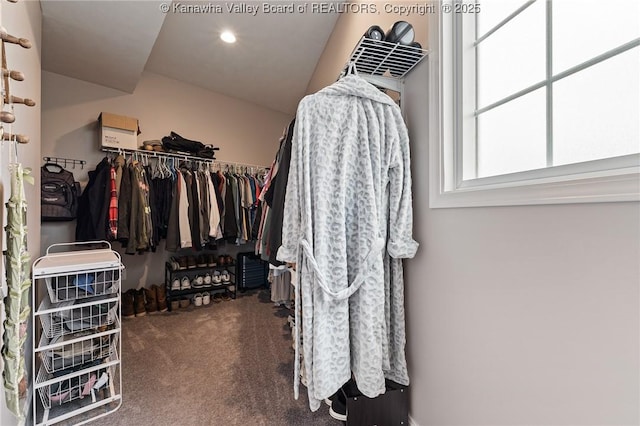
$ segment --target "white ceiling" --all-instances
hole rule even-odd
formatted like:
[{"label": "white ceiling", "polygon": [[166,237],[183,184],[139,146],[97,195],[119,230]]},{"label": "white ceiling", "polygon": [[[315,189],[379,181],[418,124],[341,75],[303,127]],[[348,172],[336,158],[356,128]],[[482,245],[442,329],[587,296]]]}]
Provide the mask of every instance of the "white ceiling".
[{"label": "white ceiling", "polygon": [[[162,1],[72,1],[42,0],[43,24],[43,69],[132,93],[144,70],[192,84],[289,114],[295,112],[299,100],[303,97],[318,60],[339,15],[326,13],[258,13],[254,16],[249,13],[230,13],[226,6],[246,4],[261,7],[262,2],[179,2],[183,5],[211,3],[222,7],[222,13],[179,13],[170,8],[169,14],[160,12]],[[222,42],[218,36],[223,29],[231,29],[236,33],[237,41],[233,46]]]},{"label": "white ceiling", "polygon": [[157,13],[160,2],[154,1],[57,1],[49,0],[40,2],[43,16],[42,33],[42,65],[45,70],[132,93],[144,69],[145,64],[164,20],[164,15]]}]

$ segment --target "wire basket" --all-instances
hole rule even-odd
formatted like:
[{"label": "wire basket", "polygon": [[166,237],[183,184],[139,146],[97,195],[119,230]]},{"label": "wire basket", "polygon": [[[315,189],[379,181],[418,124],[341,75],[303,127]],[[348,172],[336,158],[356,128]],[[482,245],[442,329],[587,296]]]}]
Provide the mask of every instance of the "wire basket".
[{"label": "wire basket", "polygon": [[[95,329],[99,331],[107,331],[101,329],[114,323],[117,317],[118,302],[118,298],[109,297],[111,298],[102,300],[75,304],[70,301],[58,303],[56,309],[39,315],[41,321],[43,333],[50,339],[57,335],[78,332]],[[38,311],[47,310],[48,304],[46,298]]]},{"label": "wire basket", "polygon": [[[42,404],[45,409],[50,409],[54,406],[59,406],[73,401],[87,398],[89,400],[95,399],[95,389],[104,373],[109,376],[107,382],[113,380],[114,368],[105,365],[105,367],[91,371],[84,369],[77,372],[77,374],[64,374],[67,370],[62,371],[58,373],[61,378],[45,386],[39,387],[38,391]],[[55,375],[47,372],[43,364],[40,368],[36,379],[38,383],[55,380]],[[118,357],[117,351],[113,350],[112,357],[108,358],[109,361],[117,361]]]},{"label": "wire basket", "polygon": [[373,75],[384,75],[388,70],[393,77],[402,78],[422,60],[426,56],[427,51],[417,47],[409,46],[372,39],[363,37],[356,46],[351,55],[349,62],[355,64],[357,71]]},{"label": "wire basket", "polygon": [[51,301],[55,303],[72,300],[83,299],[96,296],[115,293],[119,290],[120,276],[121,271],[119,269],[108,269],[100,270],[48,277],[45,280]]},{"label": "wire basket", "polygon": [[87,364],[110,357],[114,356],[118,343],[119,334],[114,329],[113,333],[91,338],[84,338],[84,340],[77,341],[79,333],[69,334],[64,335],[50,339],[46,337],[43,332],[40,342],[40,347],[52,345],[65,341],[70,341],[70,343],[59,345],[51,349],[43,351],[39,353],[42,364],[48,373],[53,373],[72,368],[81,367]]}]

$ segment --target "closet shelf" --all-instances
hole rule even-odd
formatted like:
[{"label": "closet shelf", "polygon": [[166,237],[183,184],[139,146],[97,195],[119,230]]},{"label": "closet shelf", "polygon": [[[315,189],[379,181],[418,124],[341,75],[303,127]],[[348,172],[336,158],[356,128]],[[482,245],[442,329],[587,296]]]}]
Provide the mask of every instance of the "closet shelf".
[{"label": "closet shelf", "polygon": [[428,55],[428,51],[420,48],[382,41],[374,40],[366,37],[362,37],[351,54],[347,66],[351,64],[355,65],[357,72],[367,74],[374,76],[386,76],[387,71],[392,78],[398,79],[402,79],[423,59]]}]

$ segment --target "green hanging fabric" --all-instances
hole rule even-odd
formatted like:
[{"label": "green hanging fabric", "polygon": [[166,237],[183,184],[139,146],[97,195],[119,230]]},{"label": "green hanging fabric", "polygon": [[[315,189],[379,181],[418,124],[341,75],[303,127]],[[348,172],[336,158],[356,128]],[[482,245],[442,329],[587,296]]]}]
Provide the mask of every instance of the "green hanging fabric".
[{"label": "green hanging fabric", "polygon": [[30,313],[30,302],[29,293],[31,285],[30,272],[30,257],[27,251],[27,226],[26,222],[27,206],[24,188],[24,181],[34,184],[34,179],[30,175],[31,169],[23,169],[21,164],[11,164],[10,168],[11,178],[11,194],[7,204],[7,226],[5,227],[7,239],[6,264],[6,271],[8,294],[4,300],[6,317],[4,325],[2,356],[4,363],[4,370],[3,375],[7,408],[18,418],[21,425],[25,421],[23,407],[26,399],[27,379],[25,375],[24,348],[27,336],[27,324]]}]

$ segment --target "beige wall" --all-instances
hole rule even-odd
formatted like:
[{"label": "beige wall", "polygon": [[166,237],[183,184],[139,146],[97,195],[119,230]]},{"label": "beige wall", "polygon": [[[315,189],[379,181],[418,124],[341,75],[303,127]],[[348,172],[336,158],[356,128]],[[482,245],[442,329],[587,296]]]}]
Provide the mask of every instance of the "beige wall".
[{"label": "beige wall", "polygon": [[640,205],[636,203],[613,203],[483,208],[429,209],[428,137],[427,63],[414,70],[408,79],[405,94],[412,150],[412,168],[414,187],[415,237],[421,244],[416,259],[406,262],[406,277],[409,363],[412,382],[411,414],[418,425],[639,425],[640,329]]},{"label": "beige wall", "polygon": [[[77,180],[85,183],[88,179],[87,171],[93,169],[104,155],[98,148],[97,124],[96,120],[101,110],[139,118],[142,134],[138,136],[139,142],[150,139],[160,139],[172,130],[187,138],[221,147],[216,156],[219,160],[264,165],[270,164],[277,150],[280,136],[291,118],[285,114],[150,73],[144,73],[135,91],[131,94],[48,72],[43,72],[43,96],[42,125],[43,133],[42,154],[86,160],[89,164],[84,170],[71,168]],[[134,256],[122,255],[127,270],[123,290],[164,282],[164,261],[169,257],[162,242],[157,252]],[[43,223],[42,228],[42,249],[53,243],[74,240],[75,222],[69,223]],[[119,248],[120,244],[115,242],[114,247]]]},{"label": "beige wall", "polygon": [[[28,206],[27,214],[28,232],[28,250],[33,262],[40,254],[40,197],[39,186],[40,149],[41,123],[40,119],[41,103],[41,14],[39,2],[23,1],[18,3],[0,2],[0,22],[9,34],[29,39],[32,43],[32,48],[27,50],[15,45],[6,44],[7,63],[8,67],[25,73],[25,81],[21,82],[10,81],[11,93],[19,97],[30,98],[36,101],[36,106],[29,108],[22,105],[15,105],[16,120],[13,126],[12,133],[25,134],[31,138],[28,145],[18,145],[18,160],[26,167],[32,168],[35,172],[36,184],[33,186],[26,183],[25,188]],[[11,143],[3,142],[0,151],[0,192],[2,200],[0,204],[1,216],[6,225],[6,210],[5,203],[9,197],[10,187],[8,168],[10,161]],[[4,386],[0,384],[0,425],[7,426],[18,425],[16,419],[7,409],[5,403]],[[31,339],[29,338],[25,347],[27,362],[27,371],[31,370],[30,365]],[[0,240],[5,241],[5,230],[2,226]],[[0,310],[0,319],[4,321],[4,306]],[[8,131],[11,126],[5,124],[4,128]],[[2,271],[2,283],[6,282]]]}]

